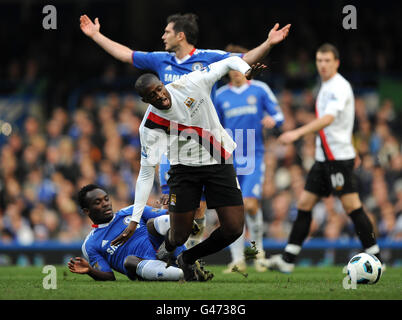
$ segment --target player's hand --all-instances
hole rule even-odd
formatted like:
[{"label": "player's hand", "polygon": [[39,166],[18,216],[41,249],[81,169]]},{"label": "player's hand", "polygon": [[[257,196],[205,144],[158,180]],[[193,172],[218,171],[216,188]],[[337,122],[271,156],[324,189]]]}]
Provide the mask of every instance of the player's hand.
[{"label": "player's hand", "polygon": [[300,136],[297,130],[293,130],[285,132],[278,137],[278,141],[283,144],[288,144],[292,143],[300,138]]},{"label": "player's hand", "polygon": [[356,151],[356,155],[354,161],[354,169],[355,169],[359,168],[362,163],[362,161],[358,153]]},{"label": "player's hand", "polygon": [[71,272],[81,274],[86,274],[89,272],[90,268],[90,266],[88,262],[84,259],[80,257],[75,257],[77,258],[71,258],[69,262],[68,263],[68,267]]},{"label": "player's hand", "polygon": [[163,195],[159,198],[161,199],[156,200],[156,207],[159,207],[165,209],[163,208],[167,208],[169,201],[169,195],[167,194],[161,194]]},{"label": "player's hand", "polygon": [[111,245],[116,246],[118,246],[124,244],[134,233],[137,227],[138,222],[130,221],[129,225],[127,227],[118,237],[111,241]]},{"label": "player's hand", "polygon": [[92,22],[90,18],[86,15],[82,15],[81,17],[80,15],[80,27],[83,33],[89,37],[93,37],[94,35],[100,31],[100,26],[99,19],[97,18],[95,18],[95,23]]},{"label": "player's hand", "polygon": [[265,64],[257,63],[255,64],[253,64],[249,70],[245,73],[245,75],[248,80],[250,80],[255,77],[263,71],[267,69],[267,67]]},{"label": "player's hand", "polygon": [[262,125],[266,128],[271,129],[275,127],[276,123],[276,121],[270,116],[265,116],[261,121]]},{"label": "player's hand", "polygon": [[278,30],[279,26],[279,23],[276,23],[275,25],[270,31],[268,35],[268,41],[270,44],[271,45],[275,45],[282,41],[288,36],[291,25],[291,24],[286,25],[286,26],[281,29]]}]

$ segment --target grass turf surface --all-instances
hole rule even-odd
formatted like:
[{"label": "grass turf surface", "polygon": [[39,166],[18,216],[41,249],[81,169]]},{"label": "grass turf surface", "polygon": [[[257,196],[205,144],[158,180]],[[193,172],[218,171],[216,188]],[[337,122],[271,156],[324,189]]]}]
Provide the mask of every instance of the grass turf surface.
[{"label": "grass turf surface", "polygon": [[223,266],[205,266],[216,275],[212,281],[202,283],[198,282],[158,282],[130,281],[127,277],[116,272],[117,281],[111,282],[97,282],[85,275],[71,274],[66,266],[57,266],[57,289],[44,289],[42,283],[46,274],[42,273],[42,267],[0,267],[0,300],[125,300],[129,299],[136,300],[402,300],[402,268],[396,268],[388,267],[379,282],[374,285],[357,285],[357,289],[344,290],[343,285],[344,274],[341,266],[327,267],[299,267],[290,275],[268,271],[264,273],[258,273],[251,267],[247,268],[248,277],[236,272],[228,275],[222,274]]}]

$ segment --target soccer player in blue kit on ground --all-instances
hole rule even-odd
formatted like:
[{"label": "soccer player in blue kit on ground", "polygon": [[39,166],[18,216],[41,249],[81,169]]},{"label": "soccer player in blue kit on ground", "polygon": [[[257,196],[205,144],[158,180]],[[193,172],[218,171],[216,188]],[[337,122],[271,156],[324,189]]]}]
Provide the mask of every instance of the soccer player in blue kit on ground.
[{"label": "soccer player in blue kit on ground", "polygon": [[[279,128],[285,119],[276,98],[267,84],[257,80],[249,80],[239,72],[232,70],[228,73],[230,82],[217,90],[215,101],[215,106],[223,127],[236,137],[237,146],[233,158],[243,196],[246,218],[246,223],[250,240],[255,242],[255,246],[258,252],[254,263],[257,271],[262,272],[268,269],[262,264],[265,257],[263,246],[263,217],[259,202],[261,198],[262,186],[265,168],[264,159],[265,150],[264,145],[263,129]],[[232,261],[223,273],[230,273],[235,265],[239,271],[245,272],[246,264],[244,255],[245,243],[245,233],[230,245]],[[244,48],[237,46],[229,45],[226,49],[230,51],[245,52]],[[237,138],[240,134],[241,139]]]},{"label": "soccer player in blue kit on ground", "polygon": [[[176,266],[167,266],[165,262],[156,259],[156,250],[162,243],[165,235],[170,226],[170,219],[166,209],[158,209],[146,205],[140,222],[134,235],[124,244],[117,246],[111,245],[111,240],[122,232],[128,224],[132,214],[133,204],[114,213],[112,208],[112,204],[108,194],[102,187],[91,184],[84,187],[79,191],[78,198],[79,204],[83,211],[93,222],[93,229],[86,238],[82,246],[82,251],[85,258],[78,257],[72,258],[68,264],[70,271],[74,273],[87,274],[95,280],[105,281],[110,280],[115,280],[114,270],[126,275],[131,280],[140,279],[144,280],[177,281],[183,279],[183,271]],[[196,273],[196,280],[203,281],[208,279],[202,276],[203,272],[201,267]],[[176,249],[175,256],[187,248],[181,246]]]}]

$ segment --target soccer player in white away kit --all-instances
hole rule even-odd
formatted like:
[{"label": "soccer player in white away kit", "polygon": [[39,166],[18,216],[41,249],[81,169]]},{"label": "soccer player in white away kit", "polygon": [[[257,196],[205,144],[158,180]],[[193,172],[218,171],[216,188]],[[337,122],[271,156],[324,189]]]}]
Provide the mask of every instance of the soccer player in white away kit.
[{"label": "soccer player in white away kit", "polygon": [[312,218],[312,209],[321,197],[327,197],[332,193],[340,198],[344,209],[354,223],[355,229],[365,251],[370,254],[376,255],[381,261],[380,250],[375,237],[372,225],[362,207],[357,188],[357,179],[353,171],[356,154],[352,142],[352,133],[354,121],[354,96],[351,86],[348,81],[337,72],[339,65],[339,52],[332,44],[324,44],[317,50],[316,57],[317,68],[322,81],[322,85],[318,94],[316,104],[316,113],[317,119],[299,128],[284,133],[278,138],[281,143],[292,143],[307,134],[318,131],[316,142],[315,163],[308,174],[305,187],[298,202],[298,213],[297,218],[292,228],[287,245],[282,255],[274,255],[267,260],[267,267],[287,273],[293,272],[296,257],[300,252],[304,241],[308,235]]},{"label": "soccer player in white away kit", "polygon": [[[108,38],[100,32],[100,25],[98,17],[93,23],[87,15],[80,16],[80,27],[83,33],[89,37],[112,56],[120,61],[131,64],[136,68],[154,71],[163,83],[167,84],[179,78],[183,75],[207,66],[212,63],[226,58],[232,54],[228,52],[217,50],[199,49],[195,47],[197,43],[198,35],[198,31],[197,16],[190,13],[184,14],[175,14],[167,17],[166,24],[162,38],[166,51],[150,52],[145,52],[131,49]],[[272,47],[284,40],[288,35],[291,25],[289,24],[280,29],[277,22],[269,32],[267,39],[258,46],[251,50],[244,53],[242,57],[248,64],[252,64],[262,60],[270,51]],[[196,213],[195,217],[201,225],[205,225],[204,213],[205,207],[205,201],[201,201],[200,206]],[[202,239],[202,233],[203,228],[201,227],[200,233],[192,240],[198,242]],[[212,96],[213,98],[216,84],[212,90]],[[165,165],[159,168],[159,169],[168,167]]]},{"label": "soccer player in white away kit", "polygon": [[242,234],[244,223],[244,211],[242,195],[231,159],[236,144],[220,123],[218,116],[211,98],[211,90],[216,81],[232,69],[242,72],[249,78],[255,73],[267,67],[259,64],[252,68],[241,58],[234,56],[212,64],[201,70],[195,71],[166,86],[153,74],[142,75],[135,84],[136,90],[144,101],[153,105],[146,114],[140,127],[141,151],[141,167],[136,186],[136,194],[132,219],[128,227],[128,232],[133,233],[140,219],[153,185],[155,166],[159,163],[161,155],[167,151],[171,166],[168,184],[170,190],[169,199],[169,208],[171,227],[160,250],[165,256],[160,255],[157,257],[169,259],[176,247],[185,243],[191,231],[195,212],[199,205],[201,196],[204,188],[207,206],[216,210],[221,225],[204,241],[180,254],[177,259],[178,266],[183,269],[185,279],[191,279],[194,275],[194,262],[199,258],[215,253],[229,245]]}]

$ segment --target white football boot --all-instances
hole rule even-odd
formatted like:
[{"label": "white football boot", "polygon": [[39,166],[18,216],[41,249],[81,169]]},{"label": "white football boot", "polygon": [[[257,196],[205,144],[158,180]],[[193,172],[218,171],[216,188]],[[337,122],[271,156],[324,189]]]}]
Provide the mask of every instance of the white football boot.
[{"label": "white football boot", "polygon": [[228,267],[222,271],[225,274],[227,274],[238,271],[242,273],[243,273],[246,271],[247,267],[247,265],[245,261],[243,260],[239,260],[241,261],[234,261],[228,264]]},{"label": "white football boot", "polygon": [[293,263],[289,263],[283,260],[281,254],[276,254],[278,255],[273,255],[269,258],[264,261],[263,265],[269,269],[279,271],[283,273],[288,273],[286,274],[292,273],[295,266],[295,264]]},{"label": "white football boot", "polygon": [[257,272],[263,272],[267,271],[267,266],[266,268],[267,260],[265,257],[265,253],[262,249],[261,251],[259,251],[254,262],[254,266]]}]

